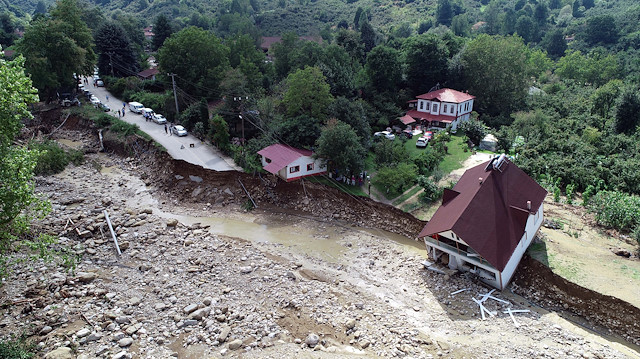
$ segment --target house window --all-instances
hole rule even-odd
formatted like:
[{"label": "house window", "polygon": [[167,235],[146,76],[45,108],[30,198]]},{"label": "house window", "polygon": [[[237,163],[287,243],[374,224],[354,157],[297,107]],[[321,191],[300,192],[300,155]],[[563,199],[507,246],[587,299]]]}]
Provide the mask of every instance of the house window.
[{"label": "house window", "polygon": [[314,163],[309,163],[311,164],[307,164],[307,171],[313,171],[314,167]]},{"label": "house window", "polygon": [[448,109],[448,105],[446,104],[444,104],[443,107],[443,113],[446,113]]},{"label": "house window", "polygon": [[453,114],[455,109],[456,108],[452,105],[450,109],[450,113]]},{"label": "house window", "polygon": [[300,166],[292,166],[294,167],[290,167],[289,172],[291,173],[295,173],[300,171]]},{"label": "house window", "polygon": [[265,162],[267,163],[271,163],[273,161],[271,159],[267,158],[265,158]]},{"label": "house window", "polygon": [[433,104],[433,112],[436,112],[437,114],[438,110],[438,106],[437,104]]},{"label": "house window", "polygon": [[420,101],[419,104],[419,109],[422,110],[423,110],[424,106],[424,102]]},{"label": "house window", "polygon": [[430,109],[430,102],[426,102],[426,111],[429,111]]}]

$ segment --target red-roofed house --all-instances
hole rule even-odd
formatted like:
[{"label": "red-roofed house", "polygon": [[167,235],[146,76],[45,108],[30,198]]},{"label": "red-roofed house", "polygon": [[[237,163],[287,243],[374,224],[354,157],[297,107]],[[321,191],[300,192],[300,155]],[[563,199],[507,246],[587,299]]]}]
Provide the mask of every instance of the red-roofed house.
[{"label": "red-roofed house", "polygon": [[461,123],[468,120],[473,108],[474,96],[458,91],[452,89],[444,88],[417,96],[416,99],[410,102],[410,109],[406,114],[414,119],[427,128],[444,128],[448,125],[451,125],[451,130],[454,132]]},{"label": "red-roofed house", "polygon": [[152,69],[147,69],[142,71],[137,74],[138,77],[144,80],[155,80],[156,78],[156,76],[159,72],[160,71],[156,68],[150,68]]},{"label": "red-roofed house", "polygon": [[439,261],[453,269],[472,272],[478,275],[482,281],[501,290],[508,284],[524,253],[532,241],[543,221],[543,200],[548,192],[503,155],[467,170],[452,190],[446,189],[443,195],[442,204],[417,237],[424,240],[430,258]]},{"label": "red-roofed house", "polygon": [[288,182],[303,177],[318,175],[326,173],[326,162],[321,159],[316,159],[312,158],[313,152],[308,150],[294,148],[286,145],[278,144],[274,144],[263,149],[257,152],[261,157],[262,164],[264,169]]},{"label": "red-roofed house", "polygon": [[154,36],[155,35],[153,31],[153,25],[149,25],[149,26],[144,28],[143,30],[145,38],[150,41]]}]

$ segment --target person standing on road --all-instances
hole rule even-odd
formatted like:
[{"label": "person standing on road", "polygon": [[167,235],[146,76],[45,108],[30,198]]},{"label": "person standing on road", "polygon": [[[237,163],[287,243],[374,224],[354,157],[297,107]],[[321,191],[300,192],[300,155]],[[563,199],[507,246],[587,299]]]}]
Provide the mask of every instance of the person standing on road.
[{"label": "person standing on road", "polygon": [[106,95],[106,101],[109,102],[109,97],[110,96]]},{"label": "person standing on road", "polygon": [[168,129],[166,124],[165,122],[164,127],[165,133],[168,134]]}]

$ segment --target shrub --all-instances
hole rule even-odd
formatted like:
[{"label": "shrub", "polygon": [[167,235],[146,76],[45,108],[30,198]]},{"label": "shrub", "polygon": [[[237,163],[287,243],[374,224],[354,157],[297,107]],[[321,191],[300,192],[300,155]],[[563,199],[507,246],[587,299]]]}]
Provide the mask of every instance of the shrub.
[{"label": "shrub", "polygon": [[443,189],[438,186],[435,181],[432,180],[425,176],[418,176],[418,183],[425,191],[419,195],[419,200],[424,203],[430,203],[438,200],[442,195]]},{"label": "shrub", "polygon": [[597,222],[602,225],[625,231],[635,231],[640,224],[640,197],[616,191],[599,191],[589,202],[589,209],[595,213],[595,217]]},{"label": "shrub", "polygon": [[0,342],[0,358],[11,359],[27,359],[34,358],[36,351],[36,344],[27,340],[25,335],[23,335],[18,338],[13,338],[6,340]]},{"label": "shrub", "polygon": [[117,119],[114,118],[112,121],[112,126],[111,124],[110,130],[123,136],[127,136],[135,134],[139,129],[139,127],[138,126],[134,124],[130,124],[124,121]]},{"label": "shrub", "polygon": [[36,166],[34,172],[37,175],[50,175],[63,171],[69,163],[80,164],[84,160],[82,151],[74,150],[66,151],[53,141],[37,142],[34,141],[29,144],[30,149],[36,150],[39,152]]}]

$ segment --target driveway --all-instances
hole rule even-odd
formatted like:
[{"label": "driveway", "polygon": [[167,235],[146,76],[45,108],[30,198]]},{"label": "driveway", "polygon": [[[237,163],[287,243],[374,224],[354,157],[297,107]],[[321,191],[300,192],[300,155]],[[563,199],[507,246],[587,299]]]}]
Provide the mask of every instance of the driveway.
[{"label": "driveway", "polygon": [[[120,119],[130,123],[138,125],[140,129],[150,135],[153,139],[164,147],[173,158],[180,159],[193,164],[218,171],[242,170],[232,159],[222,154],[218,149],[211,145],[203,142],[191,135],[180,137],[166,133],[164,125],[157,124],[151,121],[145,121],[143,115],[130,112],[127,105],[125,116]],[[117,110],[123,108],[123,101],[114,97],[103,87],[92,87],[92,78],[89,78],[89,85],[85,85],[100,101],[110,107],[112,116],[118,117]]]}]

